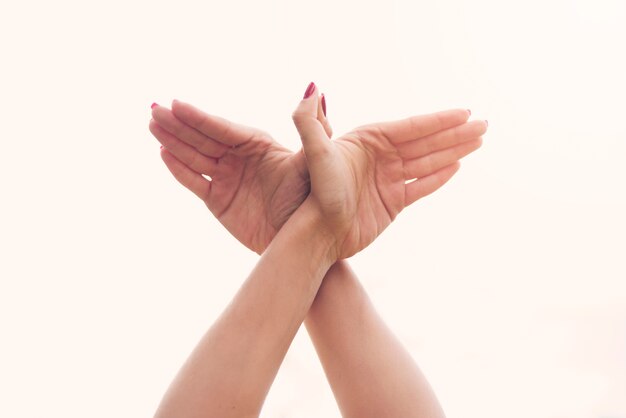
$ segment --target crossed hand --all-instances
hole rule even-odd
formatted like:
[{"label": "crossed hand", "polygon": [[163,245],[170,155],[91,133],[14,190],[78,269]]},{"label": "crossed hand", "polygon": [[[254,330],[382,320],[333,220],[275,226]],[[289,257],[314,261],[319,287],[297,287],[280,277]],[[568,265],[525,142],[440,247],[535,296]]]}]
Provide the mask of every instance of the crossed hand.
[{"label": "crossed hand", "polygon": [[326,115],[325,100],[311,83],[292,116],[304,147],[296,154],[282,147],[265,132],[206,114],[190,105],[174,100],[171,109],[154,105],[149,129],[163,145],[160,156],[178,181],[201,198],[216,217],[241,243],[263,255],[226,309],[199,342],[166,393],[157,412],[158,417],[185,416],[258,417],[273,380],[298,329],[307,318],[307,328],[344,417],[443,417],[442,410],[422,374],[376,313],[345,262],[339,260],[351,256],[371,243],[405,207],[438,189],[457,172],[460,159],[479,147],[487,126],[485,121],[467,121],[471,113],[461,108],[394,121],[364,125],[334,140]]},{"label": "crossed hand", "polygon": [[463,109],[453,109],[394,121],[369,124],[357,128],[331,141],[332,131],[315,84],[311,83],[303,99],[291,115],[301,138],[303,149],[295,153],[283,147],[266,132],[205,113],[189,104],[174,100],[171,110],[154,104],[149,129],[162,145],[161,156],[167,167],[179,182],[202,199],[217,219],[244,245],[258,253],[262,253],[285,222],[306,201],[323,219],[323,226],[334,243],[336,259],[346,258],[363,249],[375,239],[405,207],[440,188],[458,171],[460,159],[480,147],[487,125],[485,120],[468,121],[470,111]]}]

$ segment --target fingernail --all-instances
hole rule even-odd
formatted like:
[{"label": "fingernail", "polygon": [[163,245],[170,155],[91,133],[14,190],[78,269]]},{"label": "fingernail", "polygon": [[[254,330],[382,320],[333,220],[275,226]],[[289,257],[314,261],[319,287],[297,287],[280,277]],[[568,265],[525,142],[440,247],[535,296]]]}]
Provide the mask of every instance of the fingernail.
[{"label": "fingernail", "polygon": [[471,117],[471,113],[472,113],[470,109],[467,109],[468,112]]},{"label": "fingernail", "polygon": [[161,150],[165,148],[164,147],[162,144],[160,147]]},{"label": "fingernail", "polygon": [[159,105],[155,102],[153,104],[152,102],[151,109],[152,109],[157,106]]},{"label": "fingernail", "polygon": [[304,94],[303,100],[304,99],[306,99],[311,96],[315,89],[315,85],[314,82],[311,82],[308,86]]},{"label": "fingernail", "polygon": [[488,120],[485,120],[485,122],[487,125],[488,127]]},{"label": "fingernail", "polygon": [[326,103],[324,94],[322,92],[321,99],[321,101],[322,109],[325,117],[327,114],[326,107]]}]

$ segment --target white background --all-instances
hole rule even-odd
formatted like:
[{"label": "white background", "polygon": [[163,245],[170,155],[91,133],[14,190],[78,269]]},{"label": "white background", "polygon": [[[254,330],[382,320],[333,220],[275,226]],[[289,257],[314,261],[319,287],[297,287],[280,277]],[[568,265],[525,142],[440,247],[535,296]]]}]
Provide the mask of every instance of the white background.
[{"label": "white background", "polygon": [[[147,130],[152,101],[168,106],[173,97],[190,102],[206,110],[271,132],[276,139],[295,150],[299,143],[289,115],[311,80],[327,95],[329,116],[337,135],[365,123],[457,107],[471,108],[473,117],[490,120],[482,149],[465,160],[459,174],[444,189],[412,206],[369,248],[354,258],[353,265],[385,320],[404,342],[431,381],[449,417],[626,418],[625,195],[626,122],[625,6],[623,0],[439,1],[251,1],[45,1],[3,2],[0,8],[0,192],[0,417],[151,417],[168,384],[196,342],[228,302],[257,260],[214,220],[202,202],[175,182],[159,158],[159,145]],[[336,417],[340,416],[306,333],[298,334],[265,405],[265,417]]]}]

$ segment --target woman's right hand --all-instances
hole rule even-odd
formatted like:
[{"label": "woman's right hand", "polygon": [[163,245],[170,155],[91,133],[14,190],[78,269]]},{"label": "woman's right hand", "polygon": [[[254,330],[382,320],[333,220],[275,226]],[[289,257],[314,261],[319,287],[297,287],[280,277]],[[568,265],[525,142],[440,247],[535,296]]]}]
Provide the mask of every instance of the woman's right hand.
[{"label": "woman's right hand", "polygon": [[461,128],[445,129],[462,124],[470,117],[466,109],[451,110],[434,114],[414,117],[399,121],[373,124],[357,128],[333,141],[326,135],[323,127],[316,118],[319,98],[315,86],[312,82],[292,116],[301,138],[311,181],[311,191],[307,200],[318,212],[327,234],[334,237],[336,258],[340,259],[349,257],[366,247],[387,227],[404,208],[422,197],[435,191],[450,179],[459,168],[459,160],[480,147],[482,142],[481,135],[487,131],[486,121],[478,121],[465,124],[465,134]]}]

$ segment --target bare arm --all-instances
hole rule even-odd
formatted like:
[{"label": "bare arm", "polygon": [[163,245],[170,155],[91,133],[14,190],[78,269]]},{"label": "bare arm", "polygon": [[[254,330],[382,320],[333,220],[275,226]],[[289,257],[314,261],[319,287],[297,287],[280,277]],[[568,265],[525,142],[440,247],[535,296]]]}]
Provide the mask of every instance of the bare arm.
[{"label": "bare arm", "polygon": [[232,302],[201,340],[171,385],[156,413],[156,417],[238,417],[255,417],[259,414],[266,395],[291,342],[309,309],[324,275],[334,261],[330,251],[332,238],[323,233],[314,211],[308,210],[306,202],[289,220],[272,242]]},{"label": "bare arm", "polygon": [[362,286],[346,261],[338,261],[327,273],[306,319],[305,324],[313,342],[343,416],[347,418],[379,418],[427,418],[444,417],[444,413],[426,379],[410,355],[380,318]]}]

